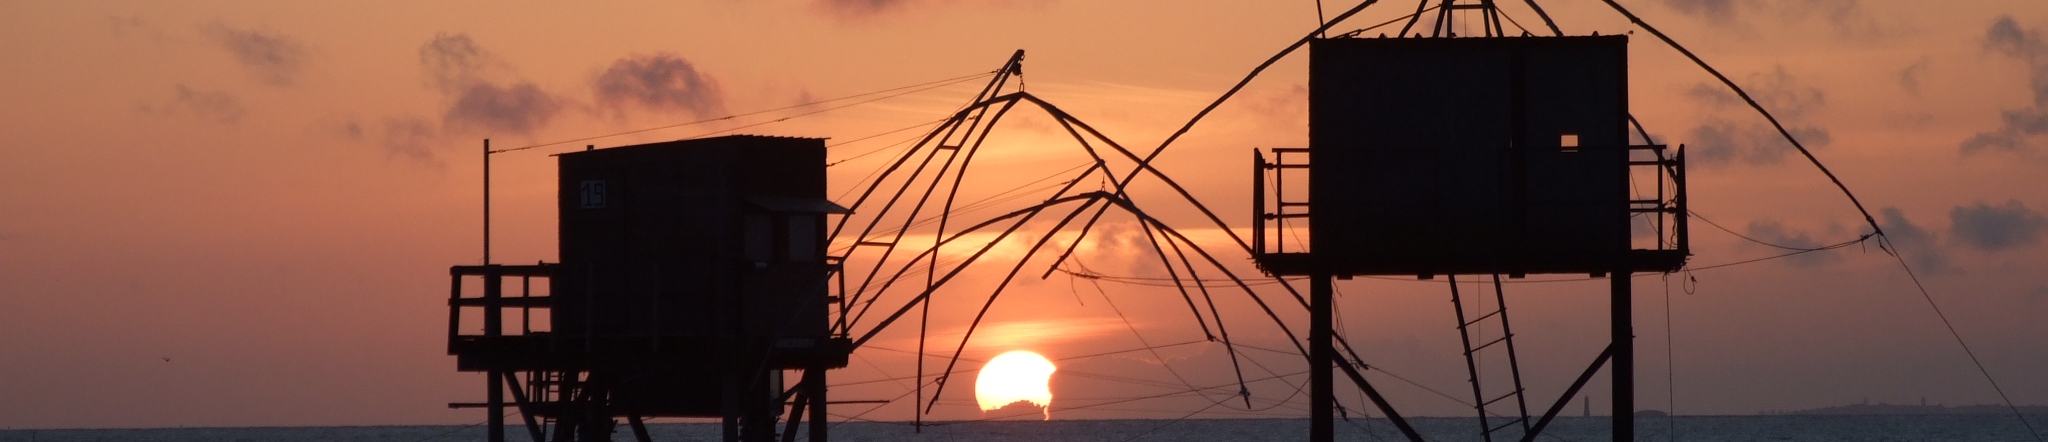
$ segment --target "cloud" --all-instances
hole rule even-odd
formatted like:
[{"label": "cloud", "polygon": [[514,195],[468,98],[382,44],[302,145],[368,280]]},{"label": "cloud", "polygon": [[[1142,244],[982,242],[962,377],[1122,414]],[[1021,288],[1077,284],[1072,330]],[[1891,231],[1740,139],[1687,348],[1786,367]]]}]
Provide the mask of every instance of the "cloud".
[{"label": "cloud", "polygon": [[142,113],[171,114],[188,114],[205,119],[231,124],[237,122],[247,114],[247,110],[236,96],[224,91],[211,91],[194,89],[183,84],[174,85],[173,96],[168,103],[160,107],[146,104],[138,107]]},{"label": "cloud", "polygon": [[1728,23],[1734,21],[1739,4],[1737,0],[1664,0],[1665,5],[1685,14],[1701,17],[1715,23]]},{"label": "cloud", "polygon": [[[1807,115],[1811,111],[1822,109],[1826,103],[1826,91],[1805,83],[1791,74],[1783,65],[1775,65],[1770,71],[1753,73],[1744,78],[1740,83],[1753,99],[1781,118],[1795,118]],[[1718,108],[1748,108],[1740,98],[1720,84],[1697,83],[1685,92],[1696,101],[1713,105]]]},{"label": "cloud", "polygon": [[486,133],[527,135],[545,126],[567,106],[567,101],[543,90],[533,82],[515,81],[503,84],[490,78],[506,68],[506,64],[484,49],[466,34],[452,34],[440,33],[418,50],[421,66],[428,79],[429,85],[441,91],[448,100],[448,108],[442,112],[442,129],[465,130]]},{"label": "cloud", "polygon": [[1820,20],[1842,40],[1867,40],[1891,34],[1862,8],[1859,0],[1812,0],[1790,1],[1742,0],[1664,0],[1663,5],[1683,14],[1699,18],[1718,27],[1748,30],[1751,21],[1761,18],[1773,19],[1784,24],[1801,24],[1810,20]]},{"label": "cloud", "polygon": [[534,83],[524,82],[504,86],[483,82],[468,85],[455,94],[453,104],[443,113],[443,124],[450,128],[477,130],[485,132],[507,132],[515,134],[529,134],[545,125],[565,107],[563,101],[541,90]]},{"label": "cloud", "polygon": [[699,71],[687,60],[670,52],[620,58],[592,81],[597,106],[616,115],[625,115],[628,107],[635,106],[656,111],[680,111],[699,118],[722,115],[724,111],[723,95],[715,79]]},{"label": "cloud", "polygon": [[290,86],[305,62],[307,50],[304,44],[292,38],[272,31],[234,28],[219,22],[208,24],[204,31],[209,39],[227,52],[262,81],[277,86]]},{"label": "cloud", "polygon": [[[1796,151],[1775,129],[1760,120],[1740,124],[1722,117],[1710,117],[1687,132],[1688,159],[1703,168],[1738,163],[1750,165],[1766,165],[1778,163]],[[1826,108],[1826,91],[1807,84],[1791,74],[1781,64],[1769,71],[1751,74],[1742,81],[1751,97],[1785,123],[1789,132],[1809,149],[1831,145],[1831,133],[1824,127],[1798,125],[1793,121]],[[1748,114],[1753,112],[1741,98],[1718,84],[1699,83],[1686,90],[1685,95],[1697,103],[1711,106],[1720,113]]]},{"label": "cloud", "polygon": [[[2001,15],[1986,31],[1985,48],[1993,52],[2017,58],[2031,60],[2041,54],[2044,48],[2048,48],[2039,31],[2022,29],[2011,15]],[[2037,104],[2042,100],[2038,93],[2036,99]]]},{"label": "cloud", "polygon": [[1916,97],[1920,96],[1920,78],[1925,72],[1930,62],[1929,58],[1923,58],[1908,65],[1900,70],[1897,74],[1898,81],[1901,88],[1910,95]]},{"label": "cloud", "polygon": [[816,0],[814,4],[821,9],[843,18],[856,18],[874,16],[906,8],[910,4],[917,0]]},{"label": "cloud", "polygon": [[432,163],[436,161],[432,146],[438,135],[438,131],[429,120],[413,117],[396,117],[383,120],[378,135],[379,145],[385,148],[390,155]]},{"label": "cloud", "polygon": [[984,0],[973,2],[964,2],[957,0],[811,0],[811,10],[846,21],[851,21],[868,19],[938,6],[969,3],[979,6],[1014,7],[1022,6],[1026,7],[1046,4],[1053,0]]},{"label": "cloud", "polygon": [[2015,109],[2007,109],[2002,112],[2002,125],[1997,129],[1976,134],[1959,145],[1961,153],[1966,156],[1989,152],[2008,152],[2033,151],[2031,139],[2048,132],[2048,45],[2038,30],[2023,29],[2011,16],[2006,15],[1998,18],[1986,31],[1984,45],[1987,51],[2023,62],[2027,65],[2032,99],[2031,106]]},{"label": "cloud", "polygon": [[1886,233],[1886,239],[1894,245],[1892,253],[1901,253],[1914,268],[1931,274],[1952,272],[1959,269],[1952,266],[1944,251],[1937,242],[1937,237],[1933,232],[1913,223],[1904,215],[1902,210],[1896,207],[1886,207],[1880,210],[1880,224]]},{"label": "cloud", "polygon": [[341,123],[335,133],[347,141],[372,143],[384,149],[388,156],[416,161],[431,165],[439,165],[440,161],[436,156],[436,146],[442,145],[441,132],[438,126],[431,120],[414,116],[387,117],[374,123],[351,119]]},{"label": "cloud", "polygon": [[440,33],[419,49],[419,59],[431,85],[444,91],[455,91],[474,83],[485,81],[485,75],[505,65],[494,55],[486,51],[466,34],[452,34]]},{"label": "cloud", "polygon": [[2027,208],[2017,200],[2009,200],[2002,205],[1994,206],[1981,201],[1971,206],[1958,206],[1951,210],[1951,235],[1963,245],[1983,251],[1995,251],[2022,247],[2039,243],[2044,232],[2048,230],[2048,218]]},{"label": "cloud", "polygon": [[139,15],[123,16],[110,16],[106,17],[113,35],[117,38],[123,39],[133,36],[139,36],[155,42],[170,42],[177,41],[165,29]]},{"label": "cloud", "polygon": [[429,118],[407,115],[370,120],[347,119],[332,127],[332,134],[348,142],[368,144],[380,148],[389,159],[400,159],[437,169],[445,165],[439,154],[452,145],[439,124]]},{"label": "cloud", "polygon": [[[1711,167],[1738,163],[1755,166],[1777,164],[1797,151],[1773,129],[1761,123],[1740,124],[1717,118],[1711,118],[1688,132],[1687,149],[1688,162],[1703,167]],[[1808,148],[1824,147],[1832,142],[1831,133],[1823,128],[1808,126],[1804,127],[1794,126],[1787,129]]]},{"label": "cloud", "polygon": [[[1751,222],[1745,229],[1746,236],[1780,247],[1799,249],[1811,249],[1821,247],[1825,245],[1814,239],[1808,233],[1787,228],[1775,220],[1762,220]],[[1839,255],[1825,251],[1797,254],[1786,259],[1797,267],[1815,267],[1832,263],[1840,260]]]}]

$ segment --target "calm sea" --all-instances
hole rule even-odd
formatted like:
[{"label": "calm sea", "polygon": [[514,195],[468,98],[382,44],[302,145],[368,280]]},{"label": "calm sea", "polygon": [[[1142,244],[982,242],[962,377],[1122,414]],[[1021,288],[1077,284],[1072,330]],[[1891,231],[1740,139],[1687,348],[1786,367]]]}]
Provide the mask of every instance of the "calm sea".
[{"label": "calm sea", "polygon": [[[2035,441],[2034,437],[2011,415],[1915,415],[1911,416],[1681,416],[1671,420],[1646,418],[1639,420],[1639,441],[1851,441],[1866,442],[1889,441]],[[1031,441],[1297,441],[1306,439],[1307,421],[1302,419],[1220,419],[1216,420],[990,421],[927,426],[920,435],[907,424],[879,423],[843,423],[832,426],[833,440],[852,442],[879,441],[978,442]],[[0,430],[0,442],[81,442],[85,441],[206,442],[480,441],[485,437],[481,428],[454,426],[387,426],[371,427],[214,428],[39,430]],[[1610,439],[1606,418],[1559,418],[1540,441],[1597,441]],[[1479,440],[1474,419],[1448,418],[1421,418],[1411,421],[1427,439],[1447,441]],[[1383,419],[1354,419],[1338,422],[1337,440],[1354,441],[1400,440],[1400,433]],[[714,441],[719,438],[716,424],[653,424],[649,428],[657,441]],[[2034,415],[2029,418],[2038,429],[2048,430],[2048,415]],[[622,427],[615,440],[631,440],[631,434]],[[524,441],[522,430],[515,429],[509,440]]]}]

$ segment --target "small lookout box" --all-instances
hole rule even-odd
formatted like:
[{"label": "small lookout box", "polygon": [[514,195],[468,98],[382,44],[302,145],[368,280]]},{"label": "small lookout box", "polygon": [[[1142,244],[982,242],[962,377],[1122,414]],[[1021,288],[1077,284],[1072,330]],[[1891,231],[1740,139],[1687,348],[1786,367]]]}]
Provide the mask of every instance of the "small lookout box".
[{"label": "small lookout box", "polygon": [[571,336],[634,337],[687,340],[713,338],[736,339],[760,345],[791,345],[820,348],[828,336],[824,215],[846,211],[825,198],[824,144],[822,139],[735,135],[560,154],[560,272],[553,280],[555,333]]},{"label": "small lookout box", "polygon": [[[1631,200],[1631,157],[1636,150],[1662,158],[1660,146],[1631,146],[1628,129],[1627,36],[1586,37],[1325,39],[1311,42],[1309,149],[1275,149],[1276,162],[1286,153],[1307,154],[1307,165],[1269,164],[1260,156],[1260,231],[1273,218],[1308,218],[1307,250],[1292,254],[1268,251],[1263,234],[1258,237],[1262,267],[1280,274],[1384,275],[1598,273],[1676,267],[1683,252],[1645,255],[1632,252],[1632,203],[1663,205],[1662,198]],[[1277,213],[1265,212],[1265,171],[1272,169],[1308,169],[1306,203],[1276,197]]]}]

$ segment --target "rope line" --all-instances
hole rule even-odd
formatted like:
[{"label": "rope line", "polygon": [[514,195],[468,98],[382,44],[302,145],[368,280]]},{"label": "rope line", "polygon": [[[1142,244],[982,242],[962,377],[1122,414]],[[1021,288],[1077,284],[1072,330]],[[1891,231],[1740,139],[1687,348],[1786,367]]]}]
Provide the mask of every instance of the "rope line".
[{"label": "rope line", "polygon": [[1704,222],[1717,229],[1753,243],[1780,249],[1798,251],[1812,250],[1812,248],[1788,246],[1765,241],[1749,236],[1734,231],[1703,216],[1695,211],[1688,209],[1686,212],[1694,218]]},{"label": "rope line", "polygon": [[1727,263],[1686,268],[1690,271],[1699,271],[1754,263],[1764,261],[1785,258],[1815,252],[1838,249],[1862,243],[1869,240],[1877,235],[1876,233],[1867,233],[1855,239],[1843,242],[1810,249],[1793,249],[1794,251],[1787,253]]}]

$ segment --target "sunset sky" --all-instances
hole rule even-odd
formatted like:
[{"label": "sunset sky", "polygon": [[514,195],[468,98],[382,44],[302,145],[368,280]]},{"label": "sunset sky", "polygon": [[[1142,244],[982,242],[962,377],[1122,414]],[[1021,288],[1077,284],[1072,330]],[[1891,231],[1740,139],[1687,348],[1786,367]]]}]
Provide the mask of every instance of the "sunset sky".
[{"label": "sunset sky", "polygon": [[[0,428],[471,424],[483,413],[444,405],[481,400],[483,377],[458,371],[445,351],[447,266],[480,261],[480,143],[513,148],[744,114],[984,73],[1024,48],[1024,87],[1134,149],[1149,150],[1255,66],[1319,24],[1314,1],[832,0],[560,3],[508,2],[277,2],[223,1],[0,2],[0,312]],[[2030,0],[1952,2],[1713,0],[1629,0],[1621,2],[1727,74],[1773,111],[1871,210],[1960,335],[2016,404],[2048,404],[2048,4]],[[1636,279],[1639,406],[1691,414],[1744,414],[1861,402],[1983,404],[2001,401],[1891,256],[1871,243],[1784,259]],[[999,302],[963,358],[1028,348],[1058,362],[1051,419],[1303,416],[1301,358],[1246,348],[1245,378],[1288,375],[1251,386],[1258,407],[1244,411],[1223,346],[1204,342],[1092,358],[1084,356],[1202,339],[1184,304],[1170,289],[1067,277],[1035,263]],[[1802,248],[1843,242],[1869,230],[1853,205],[1764,122],[1689,62],[1596,0],[1543,2],[1568,34],[1631,34],[1631,107],[1658,142],[1689,145],[1692,208],[1715,223],[1757,240]],[[836,110],[832,107],[883,95],[494,155],[494,260],[508,264],[556,260],[554,153],[724,132],[830,138],[831,196],[851,191],[911,138],[973,97],[985,77]],[[1339,283],[1342,327],[1367,362],[1386,370],[1367,376],[1409,415],[1465,416],[1470,410],[1413,383],[1470,401],[1445,282],[1361,279]],[[1284,59],[1165,152],[1156,163],[1239,230],[1248,228],[1250,149],[1306,145],[1306,52]],[[1548,404],[1598,352],[1606,335],[1605,281],[1510,285],[1508,296],[1532,404]],[[1012,117],[977,177],[984,195],[1086,163],[1043,114]],[[894,325],[833,379],[837,399],[889,399],[908,391],[915,340],[915,322]],[[1133,278],[1165,277],[1132,218],[1107,217],[1068,269]],[[1249,257],[1154,182],[1131,197],[1250,277]],[[934,304],[934,353],[948,354],[996,275],[974,274]],[[1217,292],[1234,339],[1259,348],[1292,351],[1284,336],[1240,292]],[[1696,222],[1693,267],[1735,263],[1781,252]],[[963,373],[942,397],[934,419],[981,419]],[[1359,29],[1414,12],[1411,0],[1378,4],[1334,29]],[[908,421],[909,406],[835,405],[835,415]],[[1222,393],[1110,404],[1121,399],[1226,383]],[[1277,291],[1265,298],[1299,329],[1306,315]],[[1502,2],[1521,26],[1541,27],[1522,2]],[[1605,407],[1605,374],[1588,389],[1595,410]],[[634,78],[670,79],[667,88],[638,88]],[[1340,383],[1339,398],[1356,411],[1359,397]],[[1327,0],[1328,15],[1353,5]]]}]

